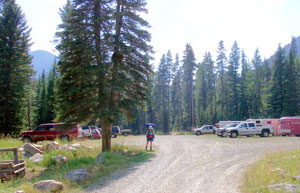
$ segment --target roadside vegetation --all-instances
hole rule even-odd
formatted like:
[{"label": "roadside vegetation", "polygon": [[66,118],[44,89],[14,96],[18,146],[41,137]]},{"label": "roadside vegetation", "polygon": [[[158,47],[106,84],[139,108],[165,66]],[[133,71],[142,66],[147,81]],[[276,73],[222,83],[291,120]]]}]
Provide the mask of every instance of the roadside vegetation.
[{"label": "roadside vegetation", "polygon": [[269,185],[280,184],[296,184],[300,185],[300,181],[295,179],[295,177],[300,175],[300,150],[296,150],[298,151],[293,151],[285,153],[271,154],[265,158],[257,162],[251,167],[246,172],[243,184],[241,188],[242,192],[248,193],[259,192],[283,192],[281,191],[270,190],[268,187]]},{"label": "roadside vegetation", "polygon": [[[101,162],[97,162],[97,156],[101,151],[101,141],[97,140],[86,140],[84,141],[75,141],[68,143],[80,143],[83,147],[78,148],[76,151],[54,150],[44,153],[44,161],[37,163],[32,163],[25,157],[26,167],[26,173],[25,177],[18,178],[4,183],[0,183],[0,188],[2,193],[14,192],[18,190],[23,190],[27,193],[34,192],[39,192],[33,188],[33,183],[43,180],[56,180],[62,182],[65,186],[64,192],[82,192],[84,188],[101,182],[103,178],[111,175],[111,174],[119,169],[129,167],[133,164],[142,162],[148,160],[154,153],[146,152],[139,147],[131,146],[125,146],[114,141],[111,151],[104,153]],[[89,172],[88,177],[86,180],[78,182],[69,182],[66,178],[66,173],[78,169],[87,169]],[[18,140],[9,138],[1,138],[0,143],[1,147],[22,147],[23,143]],[[66,163],[58,164],[50,157],[58,155],[64,155],[69,160]],[[6,153],[1,153],[0,159],[3,160],[13,159],[13,152],[8,152]],[[43,141],[42,144],[48,143],[47,141]],[[21,152],[18,158],[21,159]],[[61,144],[61,141],[57,141]]]}]

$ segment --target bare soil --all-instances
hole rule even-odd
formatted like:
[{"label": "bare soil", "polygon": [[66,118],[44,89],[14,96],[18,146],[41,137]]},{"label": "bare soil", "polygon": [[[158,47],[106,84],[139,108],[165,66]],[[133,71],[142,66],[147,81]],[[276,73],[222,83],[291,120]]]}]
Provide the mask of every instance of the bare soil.
[{"label": "bare soil", "polygon": [[[245,170],[251,166],[257,160],[269,153],[286,151],[300,148],[300,137],[270,137],[266,138],[256,137],[240,137],[235,139],[227,138],[220,138],[214,135],[188,136],[173,136],[156,136],[154,143],[153,143],[156,154],[150,161],[144,163],[114,174],[109,179],[104,182],[99,182],[99,185],[87,189],[86,192],[103,193],[135,193],[139,192],[146,193],[217,193],[230,193],[241,192],[239,191]],[[145,137],[126,137],[118,138],[116,142],[124,143],[126,145],[134,145],[145,146]]]}]

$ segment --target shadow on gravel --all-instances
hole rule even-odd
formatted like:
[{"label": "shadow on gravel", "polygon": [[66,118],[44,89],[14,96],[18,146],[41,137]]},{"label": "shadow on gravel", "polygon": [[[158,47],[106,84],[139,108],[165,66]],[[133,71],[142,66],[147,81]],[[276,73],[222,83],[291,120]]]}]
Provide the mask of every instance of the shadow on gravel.
[{"label": "shadow on gravel", "polygon": [[143,158],[130,163],[129,167],[122,168],[118,169],[114,172],[104,177],[101,177],[99,178],[97,183],[90,184],[89,187],[85,188],[84,191],[87,192],[95,192],[93,191],[101,192],[101,189],[106,187],[111,186],[118,185],[113,183],[115,183],[115,180],[117,180],[133,173],[138,169],[138,165],[139,166],[146,163],[147,162],[152,162],[152,159],[155,158],[156,154],[155,155],[156,151],[155,150],[153,151],[144,151]]}]

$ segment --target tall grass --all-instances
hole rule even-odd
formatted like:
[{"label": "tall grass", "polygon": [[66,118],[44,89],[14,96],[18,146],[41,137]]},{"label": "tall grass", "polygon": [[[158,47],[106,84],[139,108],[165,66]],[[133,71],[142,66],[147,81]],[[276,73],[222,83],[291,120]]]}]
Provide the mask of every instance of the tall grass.
[{"label": "tall grass", "polygon": [[[16,147],[18,148],[23,146],[23,142],[22,141],[15,138],[7,137],[3,137],[1,138],[0,139],[0,148],[11,148]],[[10,152],[0,152],[0,161],[11,160],[12,160],[14,159],[14,155],[12,151],[8,151]],[[18,155],[19,159],[22,159],[22,155],[19,153]]]},{"label": "tall grass", "polygon": [[256,192],[279,192],[272,190],[268,189],[268,186],[274,184],[286,183],[289,184],[299,184],[300,186],[300,181],[296,180],[292,177],[300,175],[300,150],[292,151],[287,153],[271,154],[265,158],[257,162],[250,168],[248,170],[245,175],[243,184],[241,188],[243,192],[251,193]]},{"label": "tall grass", "polygon": [[15,138],[7,137],[3,138],[0,138],[0,148],[6,148],[17,147],[19,148],[23,146],[23,142],[22,141]]}]

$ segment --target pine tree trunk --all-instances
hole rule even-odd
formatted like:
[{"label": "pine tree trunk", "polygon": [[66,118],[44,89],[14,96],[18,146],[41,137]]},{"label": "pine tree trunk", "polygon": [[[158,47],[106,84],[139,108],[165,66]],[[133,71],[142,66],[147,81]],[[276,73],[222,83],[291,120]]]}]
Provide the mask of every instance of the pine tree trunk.
[{"label": "pine tree trunk", "polygon": [[183,112],[182,105],[182,99],[181,86],[179,89],[179,109],[180,123],[180,131],[184,130],[183,129],[184,124],[183,126],[183,121],[182,110]]},{"label": "pine tree trunk", "polygon": [[30,99],[28,99],[27,109],[27,113],[28,127],[31,128],[31,118],[30,115],[31,117],[30,113],[31,109],[30,107],[31,103],[30,105]]},{"label": "pine tree trunk", "polygon": [[111,139],[112,129],[112,125],[111,120],[110,120],[106,118],[102,118],[101,122],[102,132],[102,152],[107,152],[111,150]]},{"label": "pine tree trunk", "polygon": [[169,101],[170,97],[170,86],[168,83],[168,91],[167,98],[168,96],[167,104],[168,102],[167,107],[167,123],[166,134],[169,134],[170,128],[169,124],[170,120],[170,115],[169,117],[170,113],[170,99]]}]

